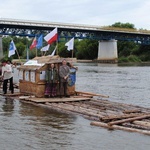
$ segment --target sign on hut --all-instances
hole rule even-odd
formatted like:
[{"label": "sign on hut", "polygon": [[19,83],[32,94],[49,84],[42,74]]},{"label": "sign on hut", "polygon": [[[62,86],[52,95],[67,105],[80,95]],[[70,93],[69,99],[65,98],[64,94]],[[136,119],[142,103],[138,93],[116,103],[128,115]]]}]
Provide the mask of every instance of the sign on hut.
[{"label": "sign on hut", "polygon": [[[59,66],[61,65],[62,61],[64,58],[60,58],[59,56],[44,56],[40,57],[35,57],[34,59],[30,60],[23,65],[22,65],[18,68],[19,70],[19,86],[20,92],[29,95],[34,95],[37,97],[44,97],[45,85],[46,84],[45,79],[45,74],[49,64],[54,63],[57,69],[59,70]],[[75,92],[75,83],[70,84],[70,82],[69,81],[68,90],[70,95],[73,95]],[[77,60],[74,58],[65,58],[66,60],[68,62],[74,62]],[[58,82],[57,89],[59,95],[59,84]]]}]

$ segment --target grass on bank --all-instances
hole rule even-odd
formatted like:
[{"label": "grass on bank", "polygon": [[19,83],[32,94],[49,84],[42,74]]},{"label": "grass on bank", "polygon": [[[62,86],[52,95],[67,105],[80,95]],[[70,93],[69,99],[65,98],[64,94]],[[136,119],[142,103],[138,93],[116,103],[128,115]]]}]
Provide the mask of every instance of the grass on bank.
[{"label": "grass on bank", "polygon": [[123,57],[123,56],[119,58],[118,59],[118,63],[122,63],[131,62],[142,62],[140,58],[134,55],[131,55],[127,57]]}]

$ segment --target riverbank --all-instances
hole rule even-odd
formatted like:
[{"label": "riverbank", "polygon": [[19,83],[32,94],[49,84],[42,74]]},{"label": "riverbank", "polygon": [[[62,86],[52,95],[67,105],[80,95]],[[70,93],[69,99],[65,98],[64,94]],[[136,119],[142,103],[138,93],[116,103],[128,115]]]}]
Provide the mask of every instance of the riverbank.
[{"label": "riverbank", "polygon": [[103,63],[110,64],[114,63],[119,65],[117,66],[150,66],[150,61],[146,62],[117,62],[103,61],[104,62],[97,60],[83,60],[77,59],[77,63],[100,63],[104,64]]}]

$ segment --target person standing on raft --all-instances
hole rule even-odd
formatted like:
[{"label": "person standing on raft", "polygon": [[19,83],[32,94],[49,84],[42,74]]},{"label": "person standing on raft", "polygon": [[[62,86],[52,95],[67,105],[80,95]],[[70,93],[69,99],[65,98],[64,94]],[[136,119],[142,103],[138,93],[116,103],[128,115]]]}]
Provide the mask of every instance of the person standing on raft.
[{"label": "person standing on raft", "polygon": [[54,64],[52,64],[54,63],[50,64],[50,66],[46,72],[46,76],[45,77],[46,81],[45,94],[46,97],[56,97],[57,95],[57,90],[58,76],[58,70],[56,69]]},{"label": "person standing on raft", "polygon": [[6,61],[2,61],[2,66],[3,64],[2,68],[2,72],[3,84],[3,90],[4,94],[7,94],[7,89],[8,79],[10,82],[10,90],[12,94],[14,93],[13,80],[13,78],[12,69],[10,65],[8,65]]},{"label": "person standing on raft", "polygon": [[67,63],[65,59],[62,61],[62,64],[59,69],[60,83],[60,97],[65,96],[66,97],[70,97],[70,95],[69,95],[67,90],[68,78],[70,73],[70,69],[68,65],[67,67]]}]

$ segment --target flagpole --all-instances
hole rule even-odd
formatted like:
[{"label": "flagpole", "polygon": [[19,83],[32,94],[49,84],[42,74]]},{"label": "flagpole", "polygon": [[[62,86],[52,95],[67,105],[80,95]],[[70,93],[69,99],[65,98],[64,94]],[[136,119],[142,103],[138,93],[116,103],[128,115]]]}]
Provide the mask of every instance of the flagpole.
[{"label": "flagpole", "polygon": [[42,57],[43,55],[43,51],[41,51]]},{"label": "flagpole", "polygon": [[28,62],[29,58],[29,53],[28,44],[26,47],[27,54],[27,58],[26,58]]},{"label": "flagpole", "polygon": [[72,59],[73,57],[73,48],[72,50]]},{"label": "flagpole", "polygon": [[45,51],[44,56],[46,55],[47,51]]},{"label": "flagpole", "polygon": [[58,28],[57,30],[57,34],[56,47],[54,48],[57,48],[56,53],[57,56],[58,54]]},{"label": "flagpole", "polygon": [[36,58],[37,56],[37,47],[36,49]]},{"label": "flagpole", "polygon": [[21,63],[21,60],[18,52],[16,48],[16,52],[18,57]]},{"label": "flagpole", "polygon": [[56,45],[57,48],[56,55],[58,55],[58,40],[57,38]]}]

